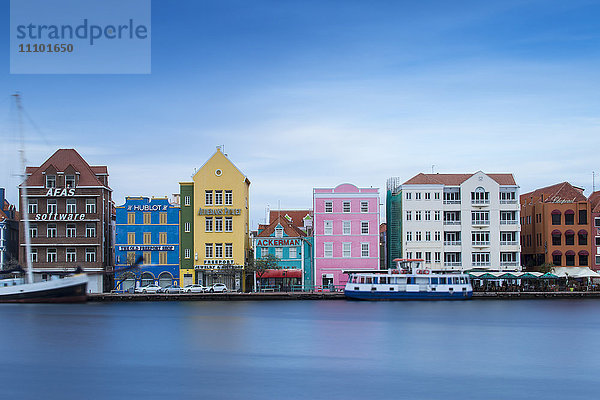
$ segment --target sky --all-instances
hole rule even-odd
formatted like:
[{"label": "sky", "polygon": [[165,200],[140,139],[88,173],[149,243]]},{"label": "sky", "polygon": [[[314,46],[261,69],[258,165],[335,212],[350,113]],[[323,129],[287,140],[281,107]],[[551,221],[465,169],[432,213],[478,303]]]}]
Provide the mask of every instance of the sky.
[{"label": "sky", "polygon": [[[596,1],[394,1],[248,1],[152,0],[152,62],[150,75],[18,75],[9,73],[9,29],[0,30],[0,51],[4,60],[0,75],[0,186],[6,186],[8,201],[15,202],[20,173],[13,93],[21,92],[26,113],[26,145],[28,165],[41,165],[57,148],[75,148],[92,165],[108,165],[114,202],[122,205],[126,196],[163,196],[178,192],[179,182],[188,180],[221,144],[232,161],[251,181],[251,226],[264,222],[266,208],[311,208],[313,187],[333,187],[346,181],[361,187],[379,187],[383,204],[387,178],[397,176],[404,182],[419,173],[513,173],[522,193],[564,181],[592,192],[592,173],[596,171],[596,189],[600,188],[598,153],[600,145],[600,4]],[[9,25],[9,0],[1,0],[0,24]]]}]

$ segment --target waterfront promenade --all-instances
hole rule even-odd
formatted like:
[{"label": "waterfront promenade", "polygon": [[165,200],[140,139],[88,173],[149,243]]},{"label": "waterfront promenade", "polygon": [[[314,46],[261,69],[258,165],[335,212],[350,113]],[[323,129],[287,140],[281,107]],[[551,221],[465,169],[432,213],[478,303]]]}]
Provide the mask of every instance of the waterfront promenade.
[{"label": "waterfront promenade", "polygon": [[[119,293],[89,294],[89,301],[94,302],[171,301],[257,301],[280,300],[345,300],[344,292],[282,292],[260,293],[233,293],[165,294],[137,294]],[[545,292],[473,292],[473,300],[495,300],[499,299],[508,300],[551,299],[600,299],[600,291],[547,291]]]}]

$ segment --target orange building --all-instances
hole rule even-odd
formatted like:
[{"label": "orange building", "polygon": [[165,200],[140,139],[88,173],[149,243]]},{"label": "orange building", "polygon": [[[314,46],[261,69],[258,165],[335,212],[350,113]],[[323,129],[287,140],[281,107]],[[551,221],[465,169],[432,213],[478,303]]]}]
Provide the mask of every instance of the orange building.
[{"label": "orange building", "polygon": [[596,191],[590,195],[589,199],[592,216],[590,221],[591,227],[592,257],[590,264],[591,268],[596,271],[600,270],[600,191]]},{"label": "orange building", "polygon": [[563,182],[520,195],[521,215],[521,236],[522,260],[523,266],[529,269],[545,264],[567,267],[590,267],[594,262],[590,259],[591,251],[591,214],[590,203],[583,193],[584,189],[573,186],[567,182]]}]

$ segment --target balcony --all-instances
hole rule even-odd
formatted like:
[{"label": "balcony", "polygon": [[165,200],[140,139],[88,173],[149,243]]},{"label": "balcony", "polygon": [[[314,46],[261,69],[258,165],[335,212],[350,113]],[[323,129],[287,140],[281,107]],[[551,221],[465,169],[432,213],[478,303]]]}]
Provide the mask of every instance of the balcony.
[{"label": "balcony", "polygon": [[459,219],[458,221],[452,220],[444,220],[444,225],[461,225],[461,221]]},{"label": "balcony", "polygon": [[472,226],[486,226],[490,225],[490,221],[488,220],[473,220],[472,222]]},{"label": "balcony", "polygon": [[513,267],[518,266],[518,262],[516,261],[501,261],[500,264],[501,266],[506,267]]},{"label": "balcony", "polygon": [[444,245],[447,246],[454,246],[461,245],[461,240],[447,240],[449,241],[444,241]]},{"label": "balcony", "polygon": [[475,206],[485,206],[490,204],[490,200],[488,199],[472,199],[471,204]]},{"label": "balcony", "polygon": [[519,222],[516,220],[501,220],[500,223],[502,225],[515,225]]},{"label": "balcony", "polygon": [[488,261],[474,261],[476,262],[472,262],[472,266],[475,267],[487,267],[491,266],[491,263]]},{"label": "balcony", "polygon": [[444,262],[444,267],[461,267],[462,265],[462,264],[459,260],[458,262],[454,261],[456,262]]},{"label": "balcony", "polygon": [[515,199],[508,200],[504,199],[501,199],[500,202],[500,204],[517,204],[517,200]]},{"label": "balcony", "polygon": [[445,200],[444,199],[443,204],[461,204],[461,200]]},{"label": "balcony", "polygon": [[500,241],[500,245],[507,246],[511,246],[520,244],[516,241]]},{"label": "balcony", "polygon": [[472,245],[476,247],[485,247],[490,246],[490,241],[474,241],[473,243],[472,241]]}]

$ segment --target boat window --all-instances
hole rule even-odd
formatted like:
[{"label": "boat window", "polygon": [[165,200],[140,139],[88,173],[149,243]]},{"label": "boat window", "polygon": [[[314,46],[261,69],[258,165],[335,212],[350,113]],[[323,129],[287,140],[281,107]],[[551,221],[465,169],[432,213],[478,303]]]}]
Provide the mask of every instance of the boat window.
[{"label": "boat window", "polygon": [[378,283],[378,277],[373,277],[373,283],[376,284]]},{"label": "boat window", "polygon": [[366,282],[367,284],[372,283],[372,277],[366,277]]},{"label": "boat window", "polygon": [[447,278],[445,277],[440,277],[439,280],[440,280],[440,284],[446,284]]},{"label": "boat window", "polygon": [[407,279],[407,283],[410,284],[414,284],[414,282],[415,278],[413,277],[408,277]]},{"label": "boat window", "polygon": [[465,278],[464,277],[460,277],[460,283],[463,284],[465,283]]},{"label": "boat window", "polygon": [[453,279],[453,283],[456,284],[460,283],[458,282],[458,278],[457,277],[453,277],[455,278],[451,278]]},{"label": "boat window", "polygon": [[431,278],[431,284],[438,284],[439,279],[436,277],[435,278]]},{"label": "boat window", "polygon": [[360,283],[365,283],[365,277],[361,276],[360,279]]}]

